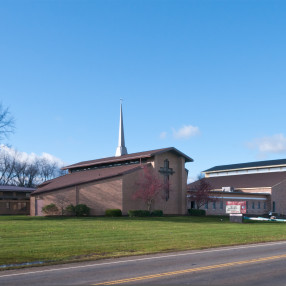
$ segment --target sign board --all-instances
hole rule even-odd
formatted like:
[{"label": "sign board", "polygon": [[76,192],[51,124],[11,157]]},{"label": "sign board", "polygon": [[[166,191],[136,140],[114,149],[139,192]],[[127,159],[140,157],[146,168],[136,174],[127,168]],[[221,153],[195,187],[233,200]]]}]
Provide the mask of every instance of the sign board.
[{"label": "sign board", "polygon": [[233,213],[229,214],[230,216],[230,222],[237,223],[243,223],[243,214],[239,213],[241,214],[234,214]]},{"label": "sign board", "polygon": [[226,213],[231,214],[241,214],[239,213],[245,214],[246,212],[246,201],[227,201],[226,204]]}]

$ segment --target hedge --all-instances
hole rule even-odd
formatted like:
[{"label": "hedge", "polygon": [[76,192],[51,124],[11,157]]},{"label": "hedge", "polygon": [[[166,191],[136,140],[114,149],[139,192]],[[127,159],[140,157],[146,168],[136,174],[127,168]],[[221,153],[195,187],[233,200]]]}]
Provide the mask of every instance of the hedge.
[{"label": "hedge", "polygon": [[129,210],[128,213],[129,217],[146,217],[151,215],[150,211],[146,210]]},{"label": "hedge", "polygon": [[195,209],[188,209],[188,214],[194,216],[204,216],[206,215],[206,211],[205,210]]},{"label": "hedge", "polygon": [[68,215],[75,215],[75,206],[72,204],[71,204],[67,206],[65,210],[65,213]]},{"label": "hedge", "polygon": [[118,217],[122,216],[122,211],[119,209],[108,209],[105,211],[105,215],[111,217]]},{"label": "hedge", "polygon": [[42,211],[46,214],[54,214],[58,212],[58,208],[55,204],[51,203],[52,204],[47,205],[42,208]]},{"label": "hedge", "polygon": [[83,204],[79,204],[75,206],[71,204],[70,205],[66,207],[65,211],[69,214],[71,215],[82,216],[89,216],[90,210],[90,209],[87,205]]},{"label": "hedge", "polygon": [[161,210],[155,210],[151,212],[151,216],[163,216],[163,211]]}]

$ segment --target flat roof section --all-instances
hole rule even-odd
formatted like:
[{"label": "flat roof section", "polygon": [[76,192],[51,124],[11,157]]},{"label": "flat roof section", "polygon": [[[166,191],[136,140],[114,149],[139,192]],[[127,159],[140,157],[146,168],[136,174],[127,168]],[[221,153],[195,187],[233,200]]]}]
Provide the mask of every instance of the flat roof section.
[{"label": "flat roof section", "polygon": [[254,162],[242,163],[226,165],[222,165],[213,167],[202,172],[206,173],[224,171],[229,170],[229,171],[233,170],[248,169],[265,168],[274,167],[281,167],[286,166],[286,159],[277,159],[279,160],[274,160],[260,161]]}]

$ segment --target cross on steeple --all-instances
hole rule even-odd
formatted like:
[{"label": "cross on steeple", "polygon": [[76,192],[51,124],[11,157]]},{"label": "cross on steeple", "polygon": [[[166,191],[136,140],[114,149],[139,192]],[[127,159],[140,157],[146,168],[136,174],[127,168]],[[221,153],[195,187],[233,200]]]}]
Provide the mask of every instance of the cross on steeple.
[{"label": "cross on steeple", "polygon": [[164,181],[165,189],[166,201],[168,201],[169,197],[169,175],[173,175],[175,173],[172,168],[169,168],[169,161],[170,160],[166,159],[164,161],[164,167],[160,167],[159,173],[160,172],[163,176],[164,174]]}]

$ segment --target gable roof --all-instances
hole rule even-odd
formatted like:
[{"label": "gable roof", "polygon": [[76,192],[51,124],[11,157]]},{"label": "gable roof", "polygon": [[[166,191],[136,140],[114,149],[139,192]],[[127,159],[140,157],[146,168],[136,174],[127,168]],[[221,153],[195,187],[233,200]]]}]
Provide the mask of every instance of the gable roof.
[{"label": "gable roof", "polygon": [[21,192],[32,192],[36,190],[36,188],[21,187],[17,186],[16,186],[0,185],[0,191],[7,191],[14,192],[12,191]]},{"label": "gable roof", "polygon": [[[286,172],[273,172],[269,173],[260,173],[240,175],[225,176],[209,177],[204,179],[211,185],[213,189],[221,189],[222,187],[226,187],[230,186],[236,189],[245,188],[261,188],[272,187],[281,182],[286,180]],[[194,189],[197,181],[187,185],[187,189]]]},{"label": "gable roof", "polygon": [[116,157],[110,157],[99,159],[81,162],[67,166],[66,166],[62,168],[63,170],[70,169],[70,170],[78,168],[88,167],[106,164],[118,163],[119,164],[126,161],[135,160],[139,160],[145,158],[150,158],[156,155],[167,152],[171,152],[176,153],[176,154],[185,158],[186,162],[193,162],[193,159],[189,157],[175,148],[174,147],[170,147],[168,148],[158,149],[149,151],[134,153]]},{"label": "gable roof", "polygon": [[45,182],[38,186],[37,190],[32,194],[35,195],[42,193],[56,190],[77,185],[86,183],[110,178],[123,175],[137,170],[142,168],[147,164],[142,164],[140,165],[125,165],[114,167],[90,170],[74,172]]},{"label": "gable roof", "polygon": [[274,160],[260,161],[254,162],[242,163],[226,165],[222,165],[213,167],[202,172],[212,172],[217,171],[234,170],[240,169],[255,168],[260,168],[272,166],[273,167],[286,166],[286,159],[277,159],[279,160]]}]

